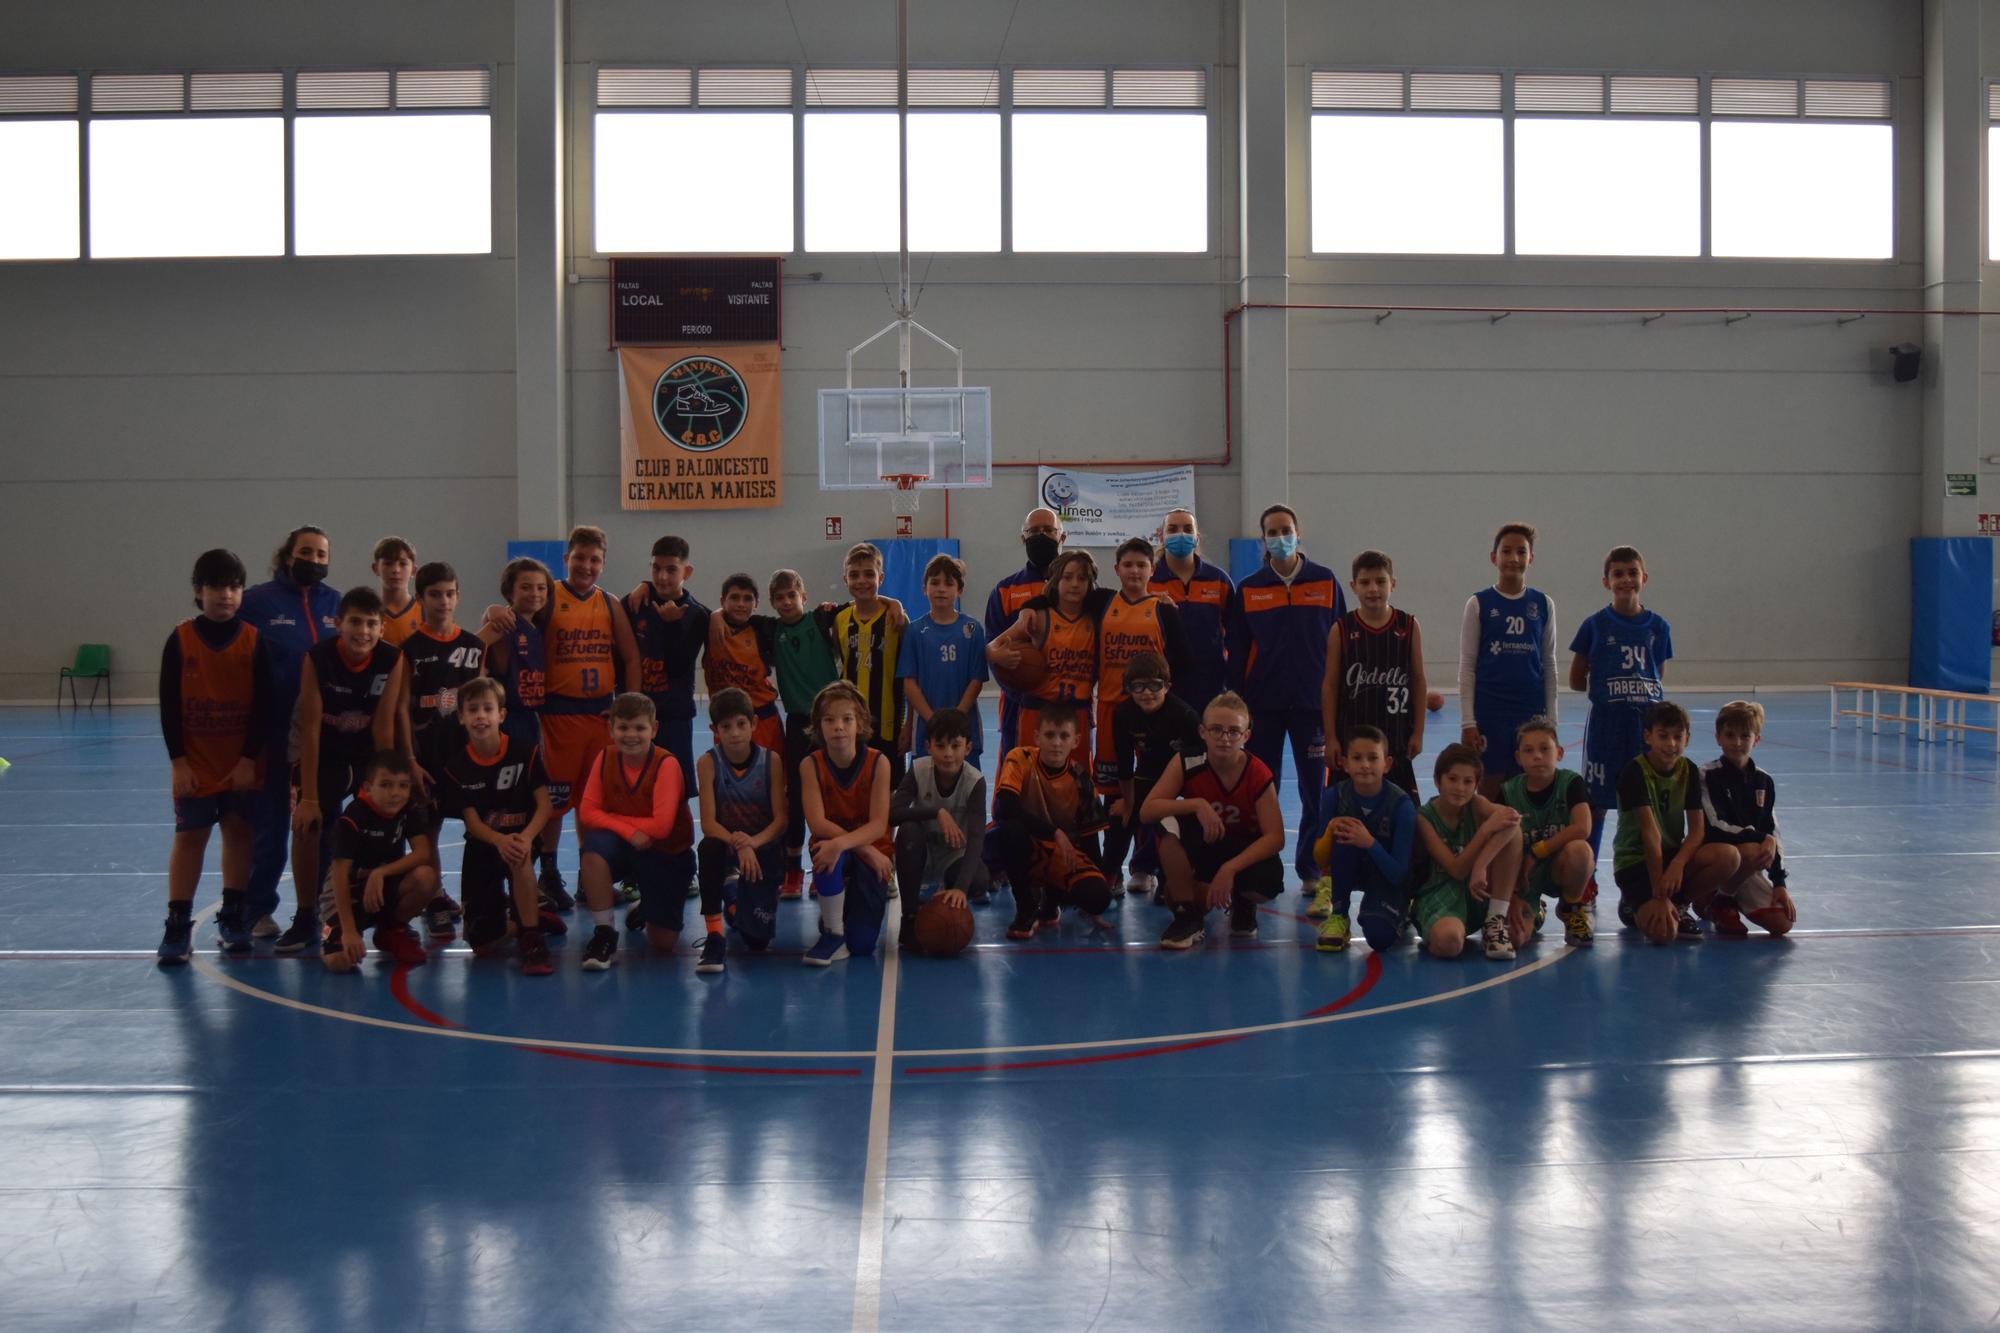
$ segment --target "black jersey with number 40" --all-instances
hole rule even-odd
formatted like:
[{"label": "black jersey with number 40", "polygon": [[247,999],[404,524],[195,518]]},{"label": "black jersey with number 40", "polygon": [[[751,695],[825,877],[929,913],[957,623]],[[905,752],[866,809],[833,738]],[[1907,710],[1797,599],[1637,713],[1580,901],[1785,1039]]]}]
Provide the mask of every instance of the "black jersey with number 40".
[{"label": "black jersey with number 40", "polygon": [[1387,737],[1390,756],[1405,755],[1412,726],[1412,710],[1424,707],[1424,701],[1414,699],[1413,618],[1407,612],[1393,611],[1390,620],[1380,628],[1367,625],[1358,610],[1347,612],[1338,623],[1341,646],[1338,722],[1343,744],[1350,727],[1365,724],[1380,728]]},{"label": "black jersey with number 40", "polygon": [[463,747],[467,738],[457,718],[457,689],[483,673],[484,647],[478,636],[453,626],[452,637],[439,637],[419,625],[400,647],[409,664],[409,699],[413,745],[426,767]]}]

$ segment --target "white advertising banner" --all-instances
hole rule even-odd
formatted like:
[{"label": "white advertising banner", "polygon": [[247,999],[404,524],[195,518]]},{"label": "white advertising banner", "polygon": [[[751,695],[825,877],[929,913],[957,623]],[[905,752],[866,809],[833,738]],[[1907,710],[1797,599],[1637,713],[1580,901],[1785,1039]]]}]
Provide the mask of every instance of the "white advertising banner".
[{"label": "white advertising banner", "polygon": [[1153,540],[1167,513],[1175,509],[1193,509],[1195,495],[1193,467],[1186,465],[1174,468],[1139,472],[1100,472],[1040,467],[1038,493],[1042,504],[1062,516],[1068,545],[1091,547],[1113,546],[1133,537]]}]

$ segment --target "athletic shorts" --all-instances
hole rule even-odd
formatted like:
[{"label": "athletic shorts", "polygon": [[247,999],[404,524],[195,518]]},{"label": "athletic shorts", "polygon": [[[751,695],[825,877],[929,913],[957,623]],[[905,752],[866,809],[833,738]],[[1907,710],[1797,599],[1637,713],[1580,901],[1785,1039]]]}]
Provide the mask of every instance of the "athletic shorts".
[{"label": "athletic shorts", "polygon": [[[357,929],[366,930],[380,921],[387,922],[389,910],[399,897],[403,878],[400,874],[386,877],[382,906],[371,913],[363,903],[368,871],[357,871],[350,876],[350,898],[351,910]],[[338,916],[333,875],[329,874],[323,886],[319,904],[319,912],[322,922],[334,927],[331,937],[338,938]]]},{"label": "athletic shorts", "polygon": [[248,821],[254,817],[255,809],[252,798],[261,793],[255,792],[224,791],[215,795],[173,798],[176,833],[207,830],[225,818],[234,817]]},{"label": "athletic shorts", "polygon": [[550,797],[557,815],[573,810],[580,804],[590,766],[609,743],[609,726],[605,716],[597,714],[544,714],[541,719],[544,766],[549,779]]},{"label": "athletic shorts", "polygon": [[[1195,883],[1205,885],[1211,883],[1222,865],[1243,850],[1244,843],[1225,841],[1210,842],[1201,837],[1198,822],[1187,820],[1188,834],[1182,835],[1183,820],[1170,815],[1154,826],[1161,837],[1174,837],[1180,844],[1191,865]],[[1265,861],[1254,864],[1238,874],[1237,885],[1246,895],[1270,900],[1283,892],[1285,865],[1282,854],[1275,854]],[[1274,874],[1276,878],[1268,884],[1264,881]]]},{"label": "athletic shorts", "polygon": [[1427,937],[1434,925],[1443,918],[1454,918],[1463,923],[1468,933],[1484,925],[1489,903],[1474,897],[1463,883],[1440,876],[1431,880],[1414,897],[1411,904],[1411,917],[1419,932]]},{"label": "athletic shorts", "polygon": [[1733,896],[1741,912],[1748,913],[1772,906],[1775,902],[1776,888],[1766,873],[1759,871],[1745,878],[1735,889]]},{"label": "athletic shorts", "polygon": [[1485,743],[1482,760],[1485,774],[1506,778],[1518,775],[1522,771],[1516,759],[1518,728],[1537,714],[1496,708],[1490,711],[1476,710],[1474,724]]},{"label": "athletic shorts", "polygon": [[[1614,879],[1619,891],[1621,920],[1629,916],[1654,895],[1650,877],[1645,863],[1639,863],[1614,871]],[[1685,905],[1692,900],[1684,880],[1682,889],[1672,897],[1675,905]]]},{"label": "athletic shorts", "polygon": [[616,833],[605,829],[592,829],[582,832],[581,849],[583,855],[597,855],[607,863],[613,883],[635,883],[639,889],[642,915],[648,927],[678,932],[682,927],[687,891],[686,882],[674,885],[673,862],[676,855],[656,845],[641,852]]},{"label": "athletic shorts", "polygon": [[1615,809],[1618,805],[1617,789],[1620,776],[1627,765],[1645,751],[1644,730],[1645,705],[1599,704],[1592,707],[1586,724],[1584,773],[1592,806],[1601,809]]}]

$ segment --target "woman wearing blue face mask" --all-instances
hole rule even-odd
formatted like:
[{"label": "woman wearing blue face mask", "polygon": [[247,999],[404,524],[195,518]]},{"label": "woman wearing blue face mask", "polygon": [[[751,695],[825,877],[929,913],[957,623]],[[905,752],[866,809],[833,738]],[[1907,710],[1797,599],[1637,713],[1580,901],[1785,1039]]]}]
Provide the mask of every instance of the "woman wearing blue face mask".
[{"label": "woman wearing blue face mask", "polygon": [[1297,513],[1281,503],[1265,510],[1259,521],[1266,554],[1261,568],[1241,581],[1230,602],[1227,626],[1229,680],[1250,705],[1252,729],[1246,747],[1278,777],[1288,737],[1303,815],[1294,859],[1304,895],[1311,896],[1319,879],[1311,841],[1325,776],[1325,748],[1319,704],[1329,635],[1346,608],[1334,571],[1307,558],[1300,548]]},{"label": "woman wearing blue face mask", "polygon": [[1177,671],[1171,691],[1200,713],[1211,699],[1228,687],[1226,617],[1234,587],[1227,573],[1199,556],[1199,531],[1194,513],[1177,509],[1166,516],[1162,526],[1163,557],[1156,563],[1149,589],[1177,605],[1189,659],[1186,669]]},{"label": "woman wearing blue face mask", "polygon": [[265,784],[256,804],[252,867],[249,882],[246,889],[240,919],[217,916],[218,934],[226,951],[248,951],[252,932],[259,936],[276,935],[279,927],[270,919],[279,904],[278,887],[289,854],[291,826],[291,725],[305,656],[314,644],[336,632],[340,593],[326,584],[330,548],[326,533],[318,526],[304,525],[293,530],[273,555],[271,580],[246,590],[238,616],[259,631],[259,650],[267,659],[272,684],[270,713],[258,721],[265,729]]}]

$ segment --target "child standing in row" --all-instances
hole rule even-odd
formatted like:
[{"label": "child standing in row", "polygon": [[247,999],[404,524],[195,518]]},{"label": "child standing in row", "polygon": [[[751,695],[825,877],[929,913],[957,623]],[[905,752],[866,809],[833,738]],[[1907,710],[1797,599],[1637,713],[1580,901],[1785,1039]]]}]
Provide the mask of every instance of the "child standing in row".
[{"label": "child standing in row", "polygon": [[[436,850],[444,818],[458,816],[458,811],[443,805],[437,788],[449,758],[463,751],[468,736],[458,717],[458,689],[483,674],[484,645],[480,638],[454,623],[460,590],[455,570],[447,563],[431,562],[416,570],[416,602],[422,619],[402,643],[407,736],[416,785],[412,807],[413,825],[426,833],[432,849],[432,870],[440,870]],[[441,891],[424,912],[431,939],[442,941],[453,939],[458,904]]]},{"label": "child standing in row", "polygon": [[159,692],[161,727],[170,761],[175,830],[168,875],[169,907],[158,955],[160,966],[185,964],[191,952],[192,905],[210,832],[219,823],[222,829],[222,899],[234,933],[247,945],[242,909],[252,855],[251,804],[259,791],[265,737],[259,722],[267,708],[271,676],[255,628],[237,618],[246,580],[245,567],[234,553],[217,548],[203,553],[193,566],[192,583],[199,616],[182,622],[168,639],[162,653]]},{"label": "child standing in row", "polygon": [[1412,761],[1422,750],[1427,687],[1419,629],[1413,616],[1389,604],[1395,583],[1391,559],[1380,550],[1363,550],[1352,562],[1350,586],[1357,606],[1340,617],[1327,637],[1322,696],[1323,730],[1337,757],[1348,726],[1369,724],[1388,737],[1389,780],[1413,795],[1417,787]]},{"label": "child standing in row", "polygon": [[879,595],[884,566],[880,550],[867,542],[851,547],[844,559],[844,576],[850,602],[834,615],[831,633],[843,680],[853,685],[866,704],[874,723],[867,743],[890,760],[891,783],[899,779],[910,739],[904,727],[903,692],[897,675],[903,629],[889,602]]},{"label": "child standing in row", "polygon": [[1461,741],[1481,753],[1483,765],[1482,794],[1493,800],[1502,782],[1518,773],[1513,747],[1519,728],[1531,718],[1557,719],[1556,612],[1551,597],[1526,585],[1526,575],[1534,559],[1535,527],[1517,522],[1500,526],[1488,557],[1498,575],[1494,584],[1468,598],[1462,618],[1457,680],[1462,720]]},{"label": "child standing in row", "polygon": [[1603,564],[1603,584],[1612,594],[1612,603],[1583,622],[1570,645],[1573,656],[1569,677],[1572,689],[1588,691],[1591,707],[1585,733],[1584,774],[1589,787],[1594,820],[1591,843],[1594,855],[1600,847],[1606,812],[1621,804],[1620,781],[1629,763],[1648,749],[1643,736],[1649,710],[1664,699],[1664,670],[1673,653],[1670,628],[1664,618],[1641,605],[1640,596],[1649,579],[1642,556],[1634,547],[1622,546],[1610,550]]},{"label": "child standing in row", "polygon": [[965,584],[965,565],[954,557],[940,553],[925,568],[924,585],[929,614],[911,623],[902,635],[896,670],[901,679],[913,726],[912,754],[925,751],[930,720],[936,711],[950,707],[962,716],[967,746],[964,762],[977,768],[984,746],[976,701],[988,676],[985,631],[977,620],[957,609]]},{"label": "child standing in row", "polygon": [[784,873],[779,896],[786,900],[799,899],[804,891],[802,859],[808,832],[802,801],[802,786],[796,779],[802,763],[812,749],[811,720],[813,705],[821,689],[841,678],[830,635],[831,616],[808,608],[804,579],[795,569],[780,569],[773,574],[769,586],[770,604],[776,620],[773,635],[774,676],[785,714],[782,747],[783,768],[787,778],[787,814]]}]

